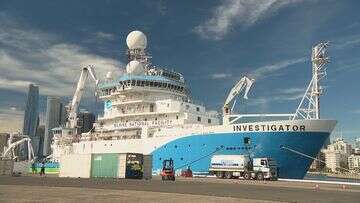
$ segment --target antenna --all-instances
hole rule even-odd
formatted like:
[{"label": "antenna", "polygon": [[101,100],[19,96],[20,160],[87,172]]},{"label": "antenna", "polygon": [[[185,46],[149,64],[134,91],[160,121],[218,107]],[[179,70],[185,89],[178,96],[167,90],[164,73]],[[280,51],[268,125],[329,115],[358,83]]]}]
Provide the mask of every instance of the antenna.
[{"label": "antenna", "polygon": [[316,45],[316,46],[312,48],[312,54],[311,58],[312,64],[312,75],[313,73],[312,79],[299,105],[293,118],[293,120],[298,119],[320,119],[320,97],[323,93],[323,89],[320,84],[320,81],[327,75],[325,65],[329,62],[329,58],[327,52],[327,48],[330,42],[323,42],[325,43],[320,43]]}]

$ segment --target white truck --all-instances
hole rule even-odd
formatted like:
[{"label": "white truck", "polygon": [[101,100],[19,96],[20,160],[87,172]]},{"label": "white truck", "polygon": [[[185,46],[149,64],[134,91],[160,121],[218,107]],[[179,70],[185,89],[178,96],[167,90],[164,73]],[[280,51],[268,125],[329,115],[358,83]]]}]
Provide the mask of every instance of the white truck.
[{"label": "white truck", "polygon": [[277,180],[278,175],[277,172],[278,170],[276,162],[270,158],[255,158],[251,159],[249,155],[214,155],[211,159],[211,164],[209,169],[209,173],[213,175],[215,174],[218,178],[224,178],[228,179],[233,178],[237,178],[241,177],[245,179],[264,180],[264,179],[269,180]]}]

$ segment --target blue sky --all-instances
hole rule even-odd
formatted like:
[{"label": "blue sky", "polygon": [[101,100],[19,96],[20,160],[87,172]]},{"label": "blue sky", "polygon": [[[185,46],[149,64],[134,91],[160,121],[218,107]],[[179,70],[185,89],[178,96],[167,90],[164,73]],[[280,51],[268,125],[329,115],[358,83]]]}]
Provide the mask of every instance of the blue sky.
[{"label": "blue sky", "polygon": [[[311,77],[310,55],[312,46],[321,41],[330,41],[329,53],[332,61],[328,66],[328,76],[323,82],[325,94],[321,99],[321,114],[323,118],[337,119],[339,123],[333,137],[342,136],[350,142],[356,137],[360,137],[360,96],[359,92],[360,58],[360,16],[358,12],[360,2],[353,0],[253,0],[193,1],[61,1],[12,1],[0,0],[0,131],[13,130],[21,126],[23,111],[25,104],[27,85],[33,83],[40,85],[42,115],[45,110],[46,95],[56,95],[62,97],[65,102],[72,95],[81,65],[94,64],[101,79],[108,71],[114,71],[119,74],[126,63],[125,52],[126,47],[125,40],[127,34],[133,30],[142,30],[148,37],[148,51],[153,57],[154,64],[181,72],[185,77],[195,100],[203,101],[208,108],[219,109],[225,99],[227,92],[242,75],[249,74],[256,76],[256,82],[249,96],[249,100],[240,102],[236,109],[243,112],[254,113],[285,113],[294,112]],[[96,101],[89,93],[82,104],[82,108],[93,109]]]}]

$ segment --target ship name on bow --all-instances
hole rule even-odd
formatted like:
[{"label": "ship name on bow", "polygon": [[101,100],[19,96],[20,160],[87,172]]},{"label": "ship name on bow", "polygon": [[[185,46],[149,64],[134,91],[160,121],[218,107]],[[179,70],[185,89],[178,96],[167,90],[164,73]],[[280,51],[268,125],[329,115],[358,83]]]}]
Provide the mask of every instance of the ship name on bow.
[{"label": "ship name on bow", "polygon": [[271,125],[267,124],[250,124],[246,125],[243,124],[239,125],[235,125],[234,124],[233,129],[235,132],[250,131],[250,132],[257,131],[272,131],[276,132],[281,131],[306,131],[306,129],[305,125],[292,125],[288,124],[284,125],[275,124]]}]

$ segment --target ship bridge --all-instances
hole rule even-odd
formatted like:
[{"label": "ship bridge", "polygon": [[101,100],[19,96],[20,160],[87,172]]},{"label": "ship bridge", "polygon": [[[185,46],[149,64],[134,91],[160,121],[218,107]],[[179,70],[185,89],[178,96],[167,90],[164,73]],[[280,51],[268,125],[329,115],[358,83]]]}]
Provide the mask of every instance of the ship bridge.
[{"label": "ship bridge", "polygon": [[132,90],[153,91],[158,91],[167,92],[178,95],[184,97],[187,101],[189,96],[189,91],[184,82],[182,78],[182,80],[171,79],[161,75],[137,75],[125,74],[120,77],[116,80],[100,83],[98,87],[100,91],[100,97],[105,98],[113,94],[113,93]]}]

